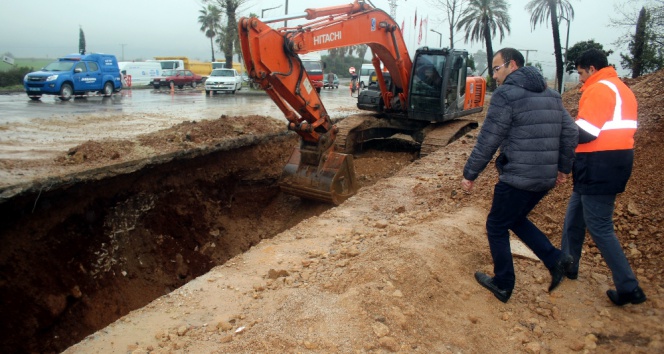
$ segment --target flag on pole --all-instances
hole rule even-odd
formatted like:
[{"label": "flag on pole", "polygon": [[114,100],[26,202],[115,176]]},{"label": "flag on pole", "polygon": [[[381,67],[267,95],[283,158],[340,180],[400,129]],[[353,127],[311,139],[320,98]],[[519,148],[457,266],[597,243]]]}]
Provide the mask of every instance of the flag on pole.
[{"label": "flag on pole", "polygon": [[414,24],[414,28],[418,27],[417,26],[417,8],[415,12]]},{"label": "flag on pole", "polygon": [[420,19],[420,23],[418,39],[418,45],[422,44],[421,43],[422,37],[422,29],[423,21],[424,20]]}]

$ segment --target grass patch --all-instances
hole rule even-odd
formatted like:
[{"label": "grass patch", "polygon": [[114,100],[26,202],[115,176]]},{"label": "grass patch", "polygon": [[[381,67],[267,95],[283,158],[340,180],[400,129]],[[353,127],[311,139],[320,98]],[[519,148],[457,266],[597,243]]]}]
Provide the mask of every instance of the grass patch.
[{"label": "grass patch", "polygon": [[32,68],[35,72],[36,71],[56,60],[57,59],[39,58],[14,58],[14,65],[10,65],[4,62],[0,62],[0,71],[6,72],[13,68],[24,67]]}]

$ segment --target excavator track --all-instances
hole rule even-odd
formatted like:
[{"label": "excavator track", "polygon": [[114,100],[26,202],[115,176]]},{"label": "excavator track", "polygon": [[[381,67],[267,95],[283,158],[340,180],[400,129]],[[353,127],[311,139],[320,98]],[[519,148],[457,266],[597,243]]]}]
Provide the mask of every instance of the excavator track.
[{"label": "excavator track", "polygon": [[460,138],[462,136],[468,132],[478,127],[478,123],[476,121],[463,119],[456,120],[435,124],[428,128],[424,140],[421,145],[420,154],[420,159]]},{"label": "excavator track", "polygon": [[[354,115],[346,118],[336,124],[338,131],[335,143],[335,151],[342,153],[349,154],[355,153],[357,146],[373,138],[377,138],[381,135],[375,131],[392,126],[390,123],[382,119],[369,115]],[[477,121],[466,119],[455,119],[441,123],[433,123],[426,127],[421,129],[421,133],[424,137],[420,147],[420,157],[424,157],[458,139],[469,131],[478,127]]]},{"label": "excavator track", "polygon": [[364,127],[379,124],[379,120],[371,115],[366,115],[356,115],[348,117],[337,123],[336,124],[338,131],[335,142],[335,148],[337,152],[351,154],[353,153],[355,147],[358,142],[357,137],[357,131]]}]

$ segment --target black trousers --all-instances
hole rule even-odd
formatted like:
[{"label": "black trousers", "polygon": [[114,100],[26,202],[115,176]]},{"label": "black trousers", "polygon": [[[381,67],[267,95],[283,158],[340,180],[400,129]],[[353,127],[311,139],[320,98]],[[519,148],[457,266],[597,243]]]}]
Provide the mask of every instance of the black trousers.
[{"label": "black trousers", "polygon": [[494,188],[494,196],[492,206],[486,222],[486,227],[490,249],[494,264],[494,284],[502,289],[513,290],[515,283],[515,277],[513,261],[509,240],[509,229],[529,247],[548,269],[552,269],[562,252],[553,246],[550,241],[527,217],[530,212],[549,191],[534,192],[518,189],[499,181]]}]

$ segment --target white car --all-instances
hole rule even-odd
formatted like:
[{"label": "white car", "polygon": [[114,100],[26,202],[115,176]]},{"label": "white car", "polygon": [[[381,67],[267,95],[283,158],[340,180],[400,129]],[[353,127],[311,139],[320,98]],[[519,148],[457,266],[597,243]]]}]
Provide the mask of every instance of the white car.
[{"label": "white car", "polygon": [[210,92],[216,93],[218,91],[224,91],[234,93],[242,88],[242,78],[238,72],[234,69],[228,69],[224,68],[222,69],[214,69],[205,82],[205,90],[208,96]]}]

